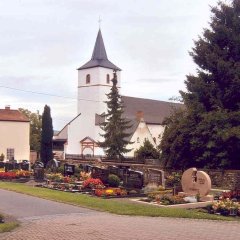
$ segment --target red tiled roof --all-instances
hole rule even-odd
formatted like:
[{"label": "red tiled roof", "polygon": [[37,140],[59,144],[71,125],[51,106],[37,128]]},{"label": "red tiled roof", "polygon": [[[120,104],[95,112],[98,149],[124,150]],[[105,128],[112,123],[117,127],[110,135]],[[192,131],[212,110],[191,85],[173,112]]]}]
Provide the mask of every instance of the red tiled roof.
[{"label": "red tiled roof", "polygon": [[5,109],[0,109],[0,121],[10,121],[25,122],[29,122],[29,120],[24,114],[17,110]]}]

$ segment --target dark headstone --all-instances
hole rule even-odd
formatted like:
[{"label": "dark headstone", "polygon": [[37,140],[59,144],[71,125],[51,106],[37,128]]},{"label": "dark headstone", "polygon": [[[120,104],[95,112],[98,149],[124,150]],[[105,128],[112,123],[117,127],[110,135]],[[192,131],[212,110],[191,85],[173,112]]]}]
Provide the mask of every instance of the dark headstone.
[{"label": "dark headstone", "polygon": [[87,164],[83,167],[85,167],[85,171],[88,173],[91,172],[93,166],[89,164]]},{"label": "dark headstone", "polygon": [[10,171],[14,169],[14,165],[13,164],[8,162],[9,163],[5,163],[5,170],[6,172]]},{"label": "dark headstone", "polygon": [[92,177],[92,178],[96,178],[100,179],[103,183],[107,183],[108,179],[109,171],[108,169],[105,169],[97,167],[92,167],[91,173]]},{"label": "dark headstone", "polygon": [[47,169],[50,169],[55,172],[59,166],[59,164],[57,160],[55,159],[53,159],[49,161],[48,162],[46,166]]},{"label": "dark headstone", "polygon": [[30,167],[29,163],[24,163],[24,162],[20,164],[21,169],[25,171],[29,171],[29,165]]},{"label": "dark headstone", "polygon": [[118,177],[122,180],[124,180],[126,177],[126,175],[130,167],[128,166],[120,166],[118,169]]},{"label": "dark headstone", "polygon": [[108,167],[109,173],[109,174],[113,174],[118,176],[119,174],[119,168],[115,166],[110,166]]},{"label": "dark headstone", "polygon": [[139,171],[129,170],[128,170],[123,181],[124,186],[128,188],[133,188],[142,189],[142,188],[144,184],[144,178],[143,173]]},{"label": "dark headstone", "polygon": [[13,163],[13,168],[16,170],[20,170],[21,168],[21,164],[19,163]]},{"label": "dark headstone", "polygon": [[36,182],[40,182],[44,181],[44,164],[41,162],[37,161],[36,163],[35,161],[34,170],[34,179]]},{"label": "dark headstone", "polygon": [[64,164],[64,176],[71,176],[75,174],[75,165],[69,164]]}]

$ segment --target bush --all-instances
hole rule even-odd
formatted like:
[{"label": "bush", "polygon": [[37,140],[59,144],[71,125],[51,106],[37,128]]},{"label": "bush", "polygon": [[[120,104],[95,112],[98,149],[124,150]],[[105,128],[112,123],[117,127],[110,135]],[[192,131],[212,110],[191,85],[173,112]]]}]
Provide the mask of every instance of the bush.
[{"label": "bush", "polygon": [[110,187],[118,187],[120,183],[120,178],[117,176],[113,174],[110,174],[108,177],[108,182]]}]

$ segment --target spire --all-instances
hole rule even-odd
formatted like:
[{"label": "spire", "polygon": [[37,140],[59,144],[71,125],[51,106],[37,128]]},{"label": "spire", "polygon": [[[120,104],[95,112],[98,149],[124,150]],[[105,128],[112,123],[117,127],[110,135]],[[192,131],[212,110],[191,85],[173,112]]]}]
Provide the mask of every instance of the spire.
[{"label": "spire", "polygon": [[103,67],[115,70],[122,70],[108,60],[107,54],[105,49],[104,42],[102,36],[101,29],[99,29],[95,44],[91,59],[91,60],[79,68],[78,69],[78,70],[91,68],[96,67]]},{"label": "spire", "polygon": [[108,60],[107,55],[104,44],[101,32],[101,30],[99,29],[97,37],[94,48],[92,56],[92,58],[90,59],[95,60]]}]

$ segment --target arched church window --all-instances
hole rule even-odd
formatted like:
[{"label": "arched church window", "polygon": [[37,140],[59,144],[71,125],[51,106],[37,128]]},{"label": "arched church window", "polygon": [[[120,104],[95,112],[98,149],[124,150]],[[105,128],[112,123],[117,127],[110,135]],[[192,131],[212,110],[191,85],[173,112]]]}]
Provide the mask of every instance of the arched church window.
[{"label": "arched church window", "polygon": [[110,75],[108,73],[106,76],[106,81],[108,85],[110,82]]},{"label": "arched church window", "polygon": [[140,143],[140,138],[138,137],[137,139],[137,143]]},{"label": "arched church window", "polygon": [[153,137],[153,140],[156,145],[156,139],[157,138]]},{"label": "arched church window", "polygon": [[87,74],[86,77],[86,84],[90,84],[90,74]]}]

